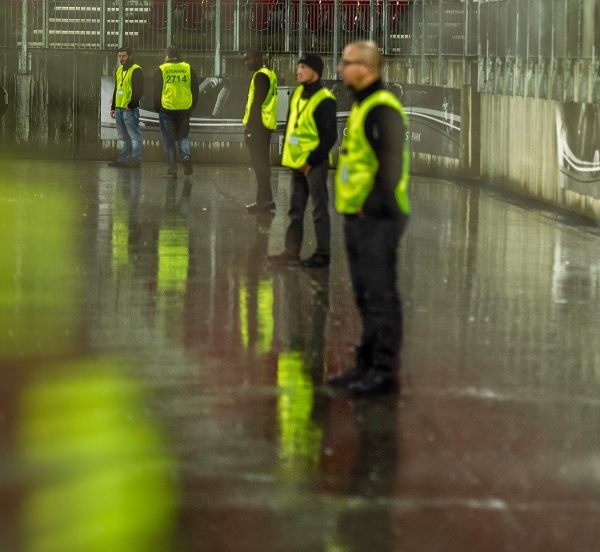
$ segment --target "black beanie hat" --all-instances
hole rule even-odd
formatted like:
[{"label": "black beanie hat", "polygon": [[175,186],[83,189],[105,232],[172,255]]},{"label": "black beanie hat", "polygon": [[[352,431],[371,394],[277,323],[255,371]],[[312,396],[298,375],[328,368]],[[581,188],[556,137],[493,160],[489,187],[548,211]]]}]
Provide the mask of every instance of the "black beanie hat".
[{"label": "black beanie hat", "polygon": [[324,63],[321,57],[318,55],[310,53],[307,53],[298,59],[298,64],[302,63],[310,67],[321,77],[323,71]]}]

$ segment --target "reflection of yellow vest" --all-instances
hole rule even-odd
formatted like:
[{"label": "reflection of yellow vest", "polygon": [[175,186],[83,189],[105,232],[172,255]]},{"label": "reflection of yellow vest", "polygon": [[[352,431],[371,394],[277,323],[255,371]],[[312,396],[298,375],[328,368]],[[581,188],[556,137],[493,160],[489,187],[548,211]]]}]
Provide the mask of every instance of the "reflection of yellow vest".
[{"label": "reflection of yellow vest", "polygon": [[269,78],[270,84],[269,90],[261,108],[262,123],[267,129],[276,130],[276,124],[277,99],[278,89],[277,77],[273,71],[266,67],[262,67],[254,73],[250,84],[247,103],[243,120],[245,126],[248,122],[251,108],[254,101],[255,91],[255,79],[258,73],[263,73]]},{"label": "reflection of yellow vest", "polygon": [[[335,187],[336,208],[339,212],[347,214],[354,214],[359,211],[373,187],[375,176],[379,167],[379,162],[364,132],[365,119],[372,108],[379,105],[386,105],[396,110],[401,114],[405,128],[408,128],[408,122],[401,104],[397,98],[390,92],[386,90],[380,90],[375,92],[359,104],[354,103],[347,121],[346,133],[342,143],[336,172]],[[401,211],[407,215],[410,211],[410,205],[407,190],[409,171],[410,154],[408,141],[401,137],[403,141],[403,171],[395,190],[395,197]]]},{"label": "reflection of yellow vest", "polygon": [[142,68],[138,65],[133,63],[130,68],[124,71],[122,65],[117,69],[116,76],[116,86],[115,107],[119,108],[123,108],[127,107],[131,100],[132,96],[132,76],[135,69]]},{"label": "reflection of yellow vest", "polygon": [[282,165],[292,168],[297,169],[303,166],[311,152],[315,150],[320,142],[317,126],[314,117],[314,112],[324,99],[335,99],[334,95],[328,88],[324,87],[315,92],[309,99],[302,99],[303,86],[299,86],[293,93],[290,103],[290,109],[282,155]]},{"label": "reflection of yellow vest", "polygon": [[162,98],[162,108],[169,110],[187,110],[191,108],[192,104],[191,79],[191,68],[189,64],[185,62],[179,62],[175,63],[169,62],[161,65],[160,67],[163,79]]}]

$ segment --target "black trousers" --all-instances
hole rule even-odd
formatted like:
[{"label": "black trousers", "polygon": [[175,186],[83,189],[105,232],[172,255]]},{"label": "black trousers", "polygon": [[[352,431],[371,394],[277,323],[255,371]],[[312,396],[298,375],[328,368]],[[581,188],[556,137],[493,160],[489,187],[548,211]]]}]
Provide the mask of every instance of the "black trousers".
[{"label": "black trousers", "polygon": [[256,131],[246,131],[245,139],[249,152],[251,166],[255,173],[257,181],[256,203],[260,204],[273,201],[270,179],[271,175],[270,158],[270,142],[272,131],[266,129]]},{"label": "black trousers", "polygon": [[382,370],[395,371],[399,370],[399,356],[402,338],[402,320],[401,301],[396,284],[397,275],[396,268],[398,244],[405,227],[408,217],[403,217],[399,220],[389,219],[364,219],[356,215],[346,215],[344,221],[344,233],[350,272],[355,299],[361,317],[362,327],[362,339],[357,351],[357,366],[368,369],[374,368]]},{"label": "black trousers", "polygon": [[299,255],[302,243],[304,231],[304,216],[309,194],[312,198],[313,208],[313,218],[317,243],[315,253],[330,256],[330,220],[327,181],[329,164],[327,159],[313,167],[307,176],[297,170],[293,170],[292,177],[292,190],[288,215],[290,220],[285,237],[285,250],[294,255]]}]

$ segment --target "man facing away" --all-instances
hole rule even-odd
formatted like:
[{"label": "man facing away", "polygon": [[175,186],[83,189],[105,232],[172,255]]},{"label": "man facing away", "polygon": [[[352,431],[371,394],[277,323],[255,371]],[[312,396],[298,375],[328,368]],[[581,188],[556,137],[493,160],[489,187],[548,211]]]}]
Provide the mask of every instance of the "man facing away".
[{"label": "man facing away", "polygon": [[343,80],[353,93],[355,101],[350,112],[336,172],[336,209],[344,215],[344,236],[354,295],[360,314],[362,325],[362,338],[356,354],[356,365],[352,368],[328,379],[330,386],[354,396],[370,396],[399,391],[399,358],[402,335],[402,318],[400,297],[396,288],[396,265],[398,244],[408,219],[410,208],[407,190],[410,152],[405,137],[407,120],[400,102],[393,93],[385,89],[381,79],[381,55],[374,42],[360,42],[348,44],[343,51],[339,69]]},{"label": "man facing away", "polygon": [[245,126],[245,140],[249,151],[251,165],[255,173],[257,181],[257,190],[255,203],[248,205],[247,209],[249,213],[268,212],[275,209],[270,182],[271,171],[270,166],[270,142],[272,133],[276,128],[277,94],[278,87],[277,78],[274,72],[263,64],[261,52],[252,48],[247,50],[244,55],[244,62],[248,70],[254,72],[250,84],[243,122]]},{"label": "man facing away", "polygon": [[164,62],[154,74],[153,89],[154,108],[159,114],[159,121],[167,163],[167,172],[164,178],[177,179],[176,149],[178,143],[180,157],[183,163],[185,176],[193,174],[189,139],[190,115],[198,102],[198,79],[196,74],[189,64],[180,59],[178,48],[172,45],[166,49]]},{"label": "man facing away", "polygon": [[114,118],[120,143],[120,150],[116,161],[107,164],[112,167],[125,167],[138,168],[141,164],[143,145],[143,141],[139,126],[140,113],[139,104],[144,92],[144,81],[142,68],[133,62],[131,49],[127,47],[121,47],[118,51],[118,58],[120,65],[115,74],[115,85],[111,104],[110,117]]},{"label": "man facing away", "polygon": [[[283,253],[268,257],[269,263],[281,265],[302,265],[309,268],[328,267],[330,259],[330,223],[327,181],[330,151],[337,138],[336,115],[337,104],[334,94],[322,84],[323,60],[317,54],[306,54],[298,60],[297,73],[298,86],[291,97],[282,156],[282,165],[292,168],[292,190],[288,215],[290,220],[285,237],[285,249]],[[316,239],[316,250],[312,256],[300,262],[300,256],[304,227],[304,213],[310,193],[313,203],[313,217]]]}]

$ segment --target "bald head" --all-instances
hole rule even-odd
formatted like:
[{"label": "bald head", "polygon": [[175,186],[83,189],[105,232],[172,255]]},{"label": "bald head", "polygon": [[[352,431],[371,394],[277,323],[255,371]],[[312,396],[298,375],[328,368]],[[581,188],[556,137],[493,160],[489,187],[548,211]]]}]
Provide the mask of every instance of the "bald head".
[{"label": "bald head", "polygon": [[355,49],[358,58],[374,71],[379,78],[381,75],[382,57],[378,47],[373,41],[357,41],[349,45]]},{"label": "bald head", "polygon": [[382,58],[381,54],[376,44],[371,41],[357,41],[349,44],[345,47],[342,56],[339,67],[339,71],[345,84],[357,90],[361,90],[381,78]]}]

